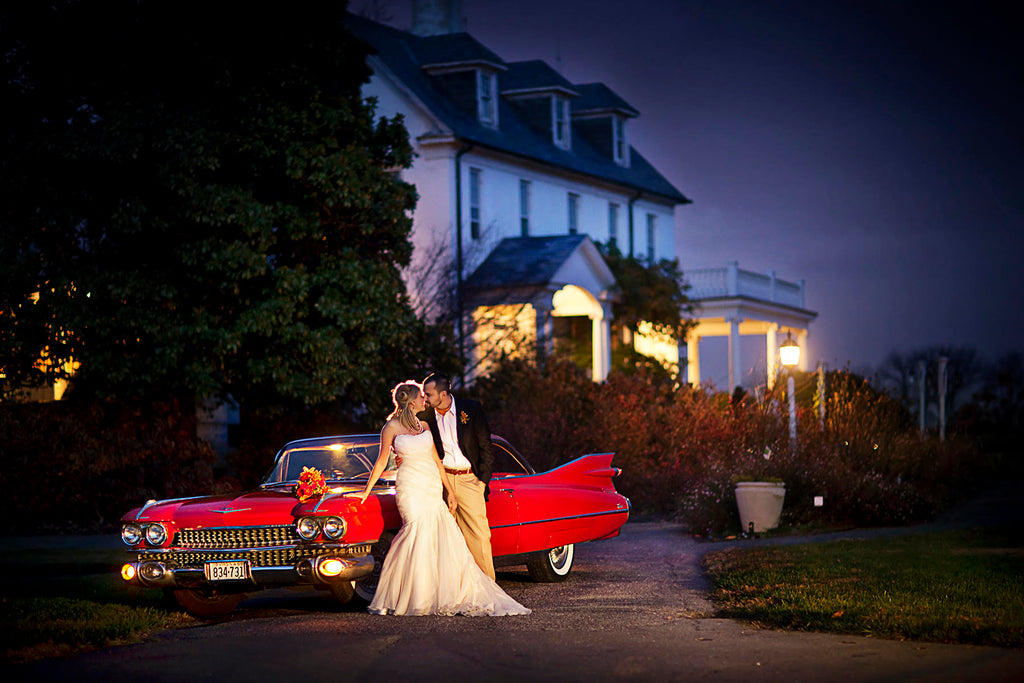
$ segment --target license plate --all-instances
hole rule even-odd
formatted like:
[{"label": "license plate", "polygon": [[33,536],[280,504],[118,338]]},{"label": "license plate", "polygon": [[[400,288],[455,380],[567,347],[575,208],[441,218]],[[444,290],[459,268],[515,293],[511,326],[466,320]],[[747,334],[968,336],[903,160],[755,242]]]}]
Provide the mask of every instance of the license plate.
[{"label": "license plate", "polygon": [[235,580],[246,580],[250,578],[250,563],[246,560],[239,561],[225,561],[207,562],[204,567],[206,579],[210,581]]}]

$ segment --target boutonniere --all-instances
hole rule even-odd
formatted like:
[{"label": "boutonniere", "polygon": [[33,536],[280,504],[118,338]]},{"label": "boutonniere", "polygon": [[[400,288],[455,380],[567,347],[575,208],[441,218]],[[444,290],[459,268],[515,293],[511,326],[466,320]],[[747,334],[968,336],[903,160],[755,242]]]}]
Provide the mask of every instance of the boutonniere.
[{"label": "boutonniere", "polygon": [[460,414],[460,419],[463,424],[468,424],[469,420],[469,417],[465,411],[461,411]]}]

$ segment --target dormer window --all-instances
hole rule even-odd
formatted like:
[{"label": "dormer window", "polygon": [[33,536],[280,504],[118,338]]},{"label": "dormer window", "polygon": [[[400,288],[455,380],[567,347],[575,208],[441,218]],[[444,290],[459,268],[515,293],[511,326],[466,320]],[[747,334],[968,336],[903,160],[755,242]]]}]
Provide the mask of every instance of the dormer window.
[{"label": "dormer window", "polygon": [[621,167],[630,167],[630,147],[627,132],[627,121],[638,116],[638,112],[603,84],[595,83],[574,86],[581,95],[572,103],[572,134],[582,139],[603,156]]},{"label": "dormer window", "polygon": [[553,141],[556,146],[565,149],[570,149],[571,145],[569,102],[567,98],[559,96],[552,96],[552,129]]},{"label": "dormer window", "polygon": [[477,88],[478,120],[482,123],[493,127],[497,127],[498,119],[496,94],[497,90],[497,77],[492,71],[477,70]]},{"label": "dormer window", "polygon": [[629,151],[628,142],[626,138],[626,122],[624,117],[615,115],[612,119],[612,126],[613,140],[612,148],[614,161],[620,165],[629,167]]}]

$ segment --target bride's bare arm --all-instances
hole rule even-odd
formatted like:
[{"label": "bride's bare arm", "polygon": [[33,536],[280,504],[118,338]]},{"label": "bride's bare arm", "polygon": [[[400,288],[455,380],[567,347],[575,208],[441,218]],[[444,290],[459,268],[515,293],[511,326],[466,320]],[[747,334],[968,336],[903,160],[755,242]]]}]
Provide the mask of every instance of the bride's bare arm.
[{"label": "bride's bare arm", "polygon": [[394,438],[396,434],[397,428],[394,422],[390,421],[382,428],[380,446],[378,457],[375,462],[363,491],[357,494],[361,502],[365,502],[375,484],[386,467],[389,459]]},{"label": "bride's bare arm", "polygon": [[[442,461],[436,457],[435,460],[439,469],[441,480],[448,494],[447,497],[447,502],[449,510],[453,515],[457,508],[457,503],[455,491],[446,474]],[[433,449],[436,455],[436,449]]]}]

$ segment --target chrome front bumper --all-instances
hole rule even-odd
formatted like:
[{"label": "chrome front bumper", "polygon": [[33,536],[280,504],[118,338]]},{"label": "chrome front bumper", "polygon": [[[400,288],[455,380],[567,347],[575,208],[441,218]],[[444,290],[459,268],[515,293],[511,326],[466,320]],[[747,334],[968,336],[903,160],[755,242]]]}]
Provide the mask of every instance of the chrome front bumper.
[{"label": "chrome front bumper", "polygon": [[[250,578],[212,582],[207,579],[204,567],[173,567],[158,559],[145,559],[126,563],[122,569],[122,577],[130,583],[152,588],[192,588],[215,585],[225,591],[243,591],[261,588],[302,584],[327,585],[360,579],[372,573],[376,562],[372,555],[354,557],[324,555],[316,557],[304,559],[293,565],[279,566],[250,566]],[[320,569],[327,560],[337,560],[343,564],[343,569],[338,574],[326,575]]]}]

